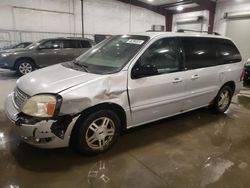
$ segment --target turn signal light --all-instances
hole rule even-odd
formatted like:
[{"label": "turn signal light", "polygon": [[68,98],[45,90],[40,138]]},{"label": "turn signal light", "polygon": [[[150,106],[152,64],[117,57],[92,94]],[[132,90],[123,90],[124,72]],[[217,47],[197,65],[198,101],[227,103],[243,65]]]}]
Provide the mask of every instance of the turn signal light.
[{"label": "turn signal light", "polygon": [[49,103],[47,106],[47,114],[53,116],[54,112],[55,112],[56,104],[54,103]]}]

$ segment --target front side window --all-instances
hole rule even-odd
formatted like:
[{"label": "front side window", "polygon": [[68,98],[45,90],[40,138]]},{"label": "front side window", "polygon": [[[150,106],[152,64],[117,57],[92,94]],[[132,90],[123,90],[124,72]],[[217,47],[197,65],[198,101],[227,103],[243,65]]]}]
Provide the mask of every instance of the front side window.
[{"label": "front side window", "polygon": [[210,38],[190,37],[186,37],[182,38],[182,43],[185,53],[185,65],[188,70],[196,69],[206,67],[215,66],[217,65],[216,58],[216,51],[214,43],[214,40]]},{"label": "front side window", "polygon": [[145,74],[143,73],[146,69],[145,75],[141,75],[141,77],[149,76],[168,73],[180,71],[182,67],[181,64],[179,57],[178,46],[176,40],[176,38],[165,38],[157,41],[152,44],[143,54],[135,65],[134,70],[137,69],[143,71],[140,73],[139,71],[139,74]]},{"label": "front side window", "polygon": [[31,44],[26,47],[28,49],[34,49],[41,45],[43,43],[44,43],[45,40],[39,40],[41,41],[37,41]]},{"label": "front side window", "polygon": [[41,46],[41,48],[46,49],[56,49],[60,48],[60,41],[58,40],[52,40],[44,42]]},{"label": "front side window", "polygon": [[76,59],[75,63],[85,68],[89,72],[100,74],[105,74],[117,72],[123,68],[135,55],[144,45],[149,39],[149,36],[126,35],[121,36],[115,36],[110,38],[97,45],[90,50],[86,53]]}]

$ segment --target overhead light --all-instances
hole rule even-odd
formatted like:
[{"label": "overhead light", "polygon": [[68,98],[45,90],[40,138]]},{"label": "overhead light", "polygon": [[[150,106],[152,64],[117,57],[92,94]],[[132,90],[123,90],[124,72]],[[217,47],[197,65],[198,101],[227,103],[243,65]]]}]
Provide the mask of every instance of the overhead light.
[{"label": "overhead light", "polygon": [[149,2],[153,2],[155,0],[146,0]]},{"label": "overhead light", "polygon": [[182,11],[184,8],[182,6],[178,6],[177,9],[177,11]]}]

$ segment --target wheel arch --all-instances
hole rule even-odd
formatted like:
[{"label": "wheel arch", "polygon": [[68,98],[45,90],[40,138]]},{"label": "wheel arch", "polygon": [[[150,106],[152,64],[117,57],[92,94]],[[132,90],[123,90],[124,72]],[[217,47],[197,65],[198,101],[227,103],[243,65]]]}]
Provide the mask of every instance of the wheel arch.
[{"label": "wheel arch", "polygon": [[14,69],[16,69],[17,64],[19,61],[27,59],[28,60],[32,61],[33,65],[34,63],[35,68],[39,68],[38,67],[34,59],[30,57],[20,57],[16,59],[14,65]]},{"label": "wheel arch", "polygon": [[225,86],[230,86],[232,88],[233,94],[234,94],[236,86],[235,82],[233,81],[229,81],[225,83],[221,88],[221,89]]},{"label": "wheel arch", "polygon": [[81,116],[78,118],[83,118],[90,114],[95,112],[97,110],[111,110],[117,114],[121,122],[122,128],[123,129],[127,128],[126,127],[127,118],[126,115],[125,110],[119,105],[115,103],[111,103],[107,102],[105,103],[97,104],[97,105],[90,107],[81,112]]},{"label": "wheel arch", "polygon": [[74,125],[70,134],[70,145],[71,145],[75,142],[75,138],[73,136],[78,130],[80,123],[84,118],[93,113],[97,111],[98,110],[111,110],[118,115],[119,118],[121,122],[121,129],[122,131],[126,129],[127,121],[127,119],[125,111],[121,106],[115,103],[112,103],[106,102],[104,103],[98,104],[88,108],[84,110],[80,113],[80,115],[76,121]]}]

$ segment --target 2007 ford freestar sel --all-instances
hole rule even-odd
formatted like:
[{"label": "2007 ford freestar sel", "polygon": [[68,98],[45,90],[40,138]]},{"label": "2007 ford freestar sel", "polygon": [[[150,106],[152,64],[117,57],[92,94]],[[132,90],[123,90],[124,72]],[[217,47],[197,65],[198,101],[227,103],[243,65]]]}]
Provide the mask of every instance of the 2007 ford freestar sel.
[{"label": "2007 ford freestar sel", "polygon": [[75,147],[79,152],[95,154],[107,151],[116,141],[120,132],[126,129],[199,108],[209,106],[216,112],[223,113],[228,109],[233,95],[238,93],[242,86],[243,74],[242,75],[243,65],[240,53],[235,45],[230,39],[219,36],[204,34],[153,32],[139,34],[114,36],[97,45],[73,61],[56,65],[33,72],[20,78],[17,82],[14,92],[9,95],[5,103],[5,110],[9,119],[14,123],[13,127],[24,141],[34,146],[42,148],[54,148],[70,146]]}]

